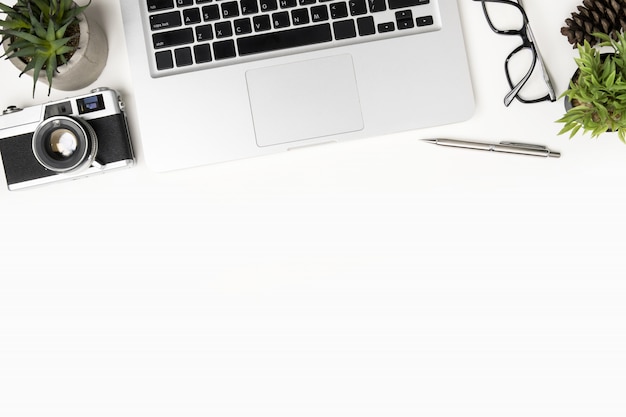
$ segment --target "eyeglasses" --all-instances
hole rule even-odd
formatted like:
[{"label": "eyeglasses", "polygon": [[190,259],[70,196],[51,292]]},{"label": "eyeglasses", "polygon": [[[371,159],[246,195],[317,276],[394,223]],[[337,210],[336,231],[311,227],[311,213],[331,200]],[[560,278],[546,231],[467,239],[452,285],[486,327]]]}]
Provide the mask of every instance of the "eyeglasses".
[{"label": "eyeglasses", "polygon": [[[513,50],[505,60],[505,73],[511,89],[504,99],[505,106],[509,106],[514,98],[523,103],[535,103],[545,101],[556,101],[556,96],[548,71],[539,51],[537,44],[530,27],[529,21],[521,0],[517,2],[510,0],[473,0],[481,1],[484,14],[491,29],[498,34],[504,35],[521,36],[522,44]],[[541,91],[531,91],[528,87],[523,93],[523,89],[528,83],[529,79],[540,76],[536,70],[537,62],[543,81]],[[547,94],[542,95],[547,88]]]}]

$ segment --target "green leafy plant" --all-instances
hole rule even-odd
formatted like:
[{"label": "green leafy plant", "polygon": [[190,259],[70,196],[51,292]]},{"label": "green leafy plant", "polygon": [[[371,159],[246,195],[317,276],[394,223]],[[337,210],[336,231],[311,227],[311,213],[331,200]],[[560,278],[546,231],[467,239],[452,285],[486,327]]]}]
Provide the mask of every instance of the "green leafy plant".
[{"label": "green leafy plant", "polygon": [[0,2],[0,12],[6,14],[6,18],[0,21],[0,32],[5,49],[3,57],[21,59],[26,65],[20,76],[33,69],[34,86],[32,91],[34,96],[37,81],[41,72],[45,71],[49,86],[48,96],[51,90],[54,75],[60,65],[65,65],[77,49],[80,34],[78,17],[90,4],[79,7],[71,0],[18,0],[15,5],[11,7]]},{"label": "green leafy plant", "polygon": [[575,59],[578,66],[578,71],[570,83],[569,89],[563,93],[573,105],[558,122],[565,124],[559,134],[570,132],[570,139],[582,128],[585,133],[590,132],[592,137],[596,137],[605,132],[610,131],[617,132],[619,138],[626,144],[626,36],[623,32],[616,35],[616,39],[612,39],[607,34],[594,33],[594,36],[603,41],[596,46],[612,48],[612,52],[604,53],[599,49],[592,47],[586,40],[582,45],[578,45],[579,57]]}]

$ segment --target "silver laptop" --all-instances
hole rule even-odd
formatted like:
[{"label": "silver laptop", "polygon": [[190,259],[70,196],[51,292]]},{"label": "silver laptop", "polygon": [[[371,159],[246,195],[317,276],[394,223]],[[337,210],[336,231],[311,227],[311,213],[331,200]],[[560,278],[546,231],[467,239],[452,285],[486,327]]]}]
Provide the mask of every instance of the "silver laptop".
[{"label": "silver laptop", "polygon": [[474,100],[458,9],[457,0],[120,0],[133,80],[133,92],[146,162],[157,172],[267,154],[318,144],[354,139],[463,121],[474,113]]}]

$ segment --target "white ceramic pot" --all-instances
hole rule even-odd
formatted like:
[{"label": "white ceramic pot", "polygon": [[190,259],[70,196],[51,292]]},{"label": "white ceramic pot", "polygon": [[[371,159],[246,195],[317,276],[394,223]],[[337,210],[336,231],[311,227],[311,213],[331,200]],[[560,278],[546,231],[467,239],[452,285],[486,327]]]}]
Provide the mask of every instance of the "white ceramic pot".
[{"label": "white ceramic pot", "polygon": [[[102,72],[105,66],[108,56],[108,43],[105,33],[99,25],[92,21],[83,13],[78,16],[80,31],[80,36],[78,48],[68,62],[64,65],[60,65],[53,77],[52,88],[65,91],[79,90],[95,82]],[[9,60],[22,72],[27,64],[17,58],[13,58]],[[39,74],[39,81],[48,85],[47,77],[44,70]],[[33,69],[26,73],[33,77]]]}]

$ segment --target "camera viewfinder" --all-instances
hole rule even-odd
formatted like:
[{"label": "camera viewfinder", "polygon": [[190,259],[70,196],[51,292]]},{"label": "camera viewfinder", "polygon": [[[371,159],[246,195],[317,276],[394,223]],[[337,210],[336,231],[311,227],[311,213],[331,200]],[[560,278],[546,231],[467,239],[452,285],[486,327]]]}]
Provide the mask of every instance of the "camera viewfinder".
[{"label": "camera viewfinder", "polygon": [[94,96],[91,96],[83,98],[77,100],[79,114],[83,114],[101,110],[105,109],[104,101],[102,95],[98,95]]}]

